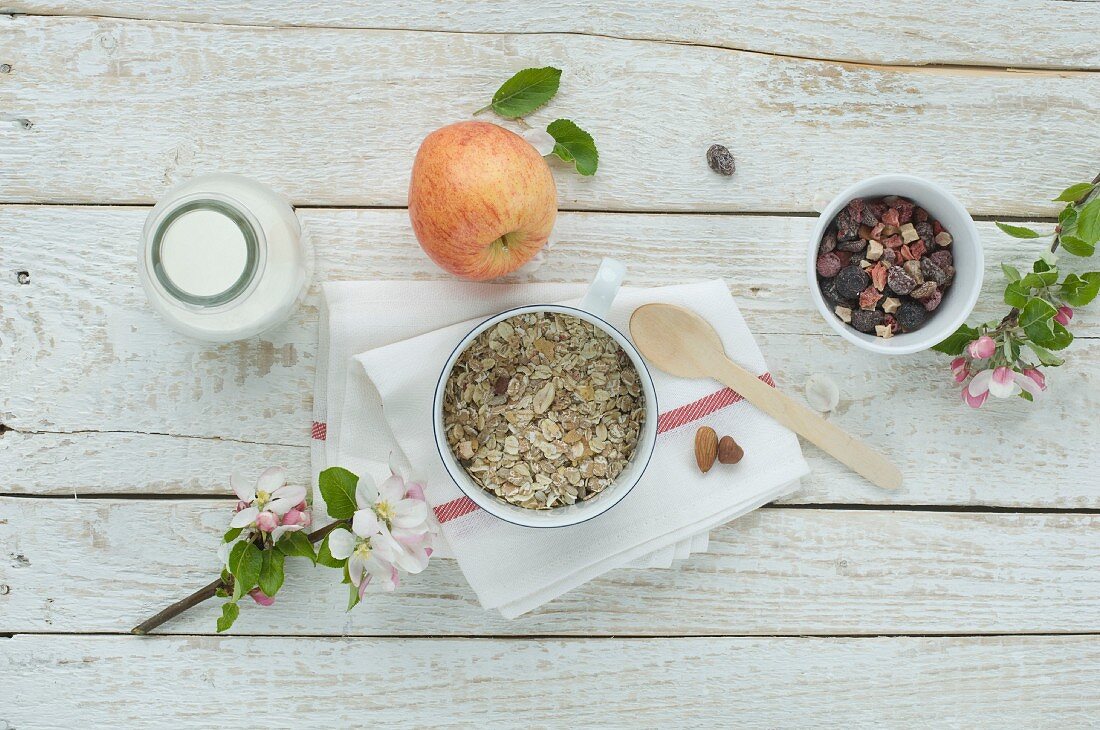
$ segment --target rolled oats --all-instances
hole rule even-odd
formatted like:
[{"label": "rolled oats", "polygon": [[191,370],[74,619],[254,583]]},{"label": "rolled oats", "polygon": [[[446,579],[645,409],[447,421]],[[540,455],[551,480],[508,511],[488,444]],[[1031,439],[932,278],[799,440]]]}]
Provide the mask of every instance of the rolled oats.
[{"label": "rolled oats", "polygon": [[472,479],[484,489],[509,502],[530,509],[546,509],[589,499],[603,491],[624,469],[635,450],[646,415],[640,377],[626,353],[608,334],[583,319],[562,313],[540,312],[518,315],[502,321],[477,336],[457,360],[449,376],[444,395],[444,428],[450,448]]}]

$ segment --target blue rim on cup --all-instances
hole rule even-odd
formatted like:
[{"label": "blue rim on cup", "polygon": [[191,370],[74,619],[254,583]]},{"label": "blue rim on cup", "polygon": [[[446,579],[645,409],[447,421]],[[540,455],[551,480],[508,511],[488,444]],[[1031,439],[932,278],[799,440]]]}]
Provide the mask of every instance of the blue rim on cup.
[{"label": "blue rim on cup", "polygon": [[[973,220],[965,208],[948,190],[934,182],[907,174],[887,174],[866,179],[842,191],[822,210],[807,249],[806,274],[812,300],[829,325],[843,338],[864,350],[887,355],[910,354],[928,349],[943,340],[963,324],[971,313],[980,294],[984,272],[984,257],[978,232]],[[839,318],[821,293],[817,279],[816,265],[820,240],[839,211],[855,198],[876,198],[890,195],[904,197],[928,211],[931,217],[938,220],[954,239],[950,248],[956,270],[954,282],[946,291],[941,303],[920,328],[908,333],[899,333],[888,339],[857,331]]]},{"label": "blue rim on cup", "polygon": [[[450,477],[463,493],[482,509],[499,519],[525,527],[564,527],[584,522],[604,513],[623,500],[641,479],[652,457],[656,442],[658,407],[653,381],[641,355],[626,336],[604,319],[625,275],[625,267],[617,261],[605,258],[579,307],[556,305],[533,305],[514,308],[490,317],[475,327],[458,343],[445,363],[436,386],[433,403],[433,430],[438,453]],[[626,466],[613,483],[591,499],[548,509],[535,510],[508,503],[483,489],[470,477],[454,455],[447,441],[443,413],[444,396],[448,378],[457,359],[480,333],[511,317],[533,312],[556,312],[575,316],[592,324],[610,336],[626,353],[638,373],[645,401],[646,412],[636,447]]]}]

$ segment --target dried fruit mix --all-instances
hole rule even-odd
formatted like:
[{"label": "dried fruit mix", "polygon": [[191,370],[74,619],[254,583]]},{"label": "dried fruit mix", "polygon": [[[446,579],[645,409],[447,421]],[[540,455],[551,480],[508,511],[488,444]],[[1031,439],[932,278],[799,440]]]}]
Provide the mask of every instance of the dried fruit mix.
[{"label": "dried fruit mix", "polygon": [[816,266],[819,288],[824,298],[838,318],[858,331],[886,338],[918,329],[941,303],[955,276],[953,257],[950,248],[953,241],[950,233],[924,209],[909,200],[895,195],[881,198],[851,200],[831,221],[820,241]]}]

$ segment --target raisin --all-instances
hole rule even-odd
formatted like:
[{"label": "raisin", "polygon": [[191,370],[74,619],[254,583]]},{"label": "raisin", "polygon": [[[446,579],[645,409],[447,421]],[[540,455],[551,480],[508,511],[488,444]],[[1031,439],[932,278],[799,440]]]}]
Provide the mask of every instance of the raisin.
[{"label": "raisin", "polygon": [[727,147],[719,144],[714,144],[706,151],[706,158],[709,166],[713,171],[726,176],[730,176],[734,174],[735,170],[735,160],[732,154]]},{"label": "raisin", "polygon": [[858,265],[850,265],[840,270],[836,277],[837,292],[840,296],[846,299],[855,299],[870,283],[870,277]]},{"label": "raisin", "polygon": [[916,285],[916,281],[902,268],[897,266],[892,266],[888,272],[888,285],[893,292],[900,295],[908,295]]},{"label": "raisin", "polygon": [[911,331],[919,328],[925,321],[927,317],[927,313],[923,306],[913,301],[905,301],[899,307],[895,315],[898,324],[902,331]]},{"label": "raisin", "polygon": [[928,299],[927,298],[937,291],[937,285],[931,281],[926,281],[911,291],[910,296],[915,299],[920,300]]},{"label": "raisin", "polygon": [[920,269],[923,276],[926,281],[931,281],[939,285],[945,284],[946,280],[946,274],[943,269],[939,266],[930,258],[925,258],[920,261]]},{"label": "raisin", "polygon": [[835,277],[842,267],[839,256],[833,252],[822,254],[818,259],[816,265],[817,273],[821,276],[827,278]]},{"label": "raisin", "polygon": [[934,235],[937,235],[945,230],[938,220],[932,220],[933,231]]},{"label": "raisin", "polygon": [[511,381],[511,378],[505,375],[497,377],[493,385],[493,394],[499,396],[506,394]]},{"label": "raisin", "polygon": [[861,332],[870,333],[874,331],[875,326],[883,323],[885,315],[881,310],[858,309],[852,312],[852,319],[851,323],[854,328]]},{"label": "raisin", "polygon": [[839,241],[837,244],[837,249],[841,251],[846,251],[852,253],[858,253],[862,251],[866,248],[867,242],[865,239],[858,238],[848,241]]},{"label": "raisin", "polygon": [[836,247],[837,242],[835,232],[829,231],[822,238],[819,247],[819,253],[824,254],[833,251]]},{"label": "raisin", "polygon": [[860,218],[860,222],[864,225],[872,228],[880,224],[879,221],[869,208],[865,207]]}]

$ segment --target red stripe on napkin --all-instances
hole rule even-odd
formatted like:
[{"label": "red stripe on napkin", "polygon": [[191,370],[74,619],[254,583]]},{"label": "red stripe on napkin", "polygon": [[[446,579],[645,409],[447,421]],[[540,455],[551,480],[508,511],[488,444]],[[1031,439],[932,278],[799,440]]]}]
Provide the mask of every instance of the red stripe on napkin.
[{"label": "red stripe on napkin", "polygon": [[[743,396],[728,388],[725,388],[696,401],[658,416],[657,434],[661,434],[702,418],[728,406],[743,400]],[[480,509],[469,497],[464,496],[445,503],[434,508],[435,515],[439,523],[444,523]],[[776,387],[772,376],[767,372],[757,378],[771,387]]]},{"label": "red stripe on napkin", "polygon": [[[702,418],[723,408],[743,400],[743,396],[729,388],[725,388],[710,395],[691,403],[658,416],[657,433],[661,434]],[[765,373],[757,378],[772,387],[776,387],[769,372]]]},{"label": "red stripe on napkin", "polygon": [[314,440],[318,440],[322,441],[326,440],[327,434],[327,423],[313,422],[311,430],[311,438]]}]

